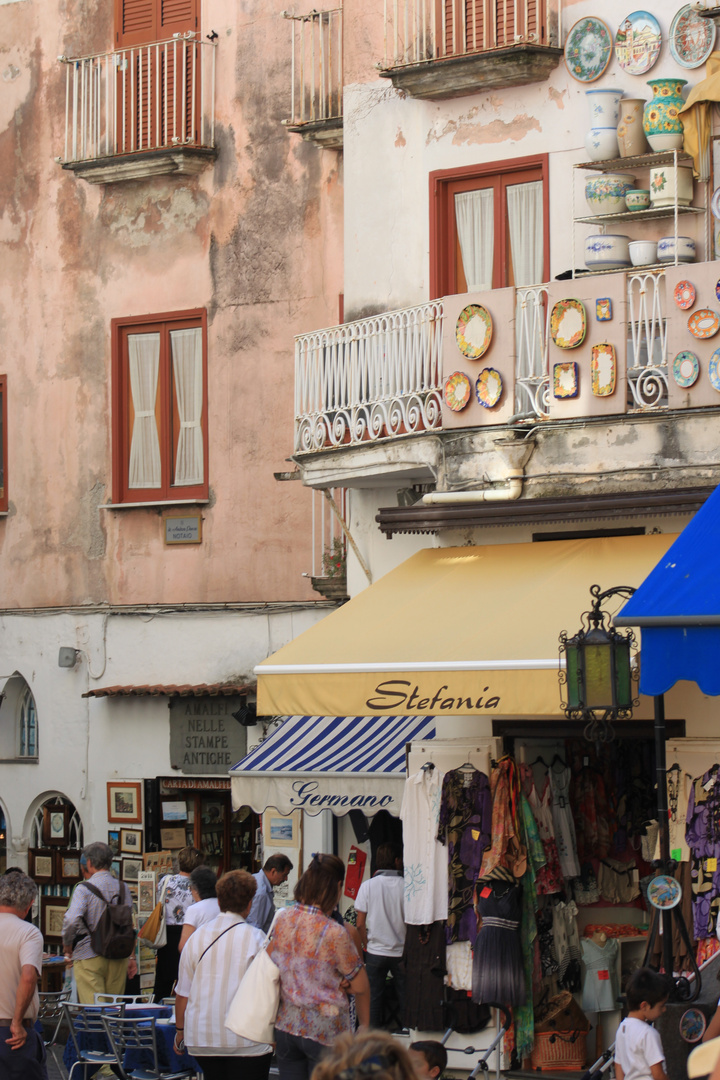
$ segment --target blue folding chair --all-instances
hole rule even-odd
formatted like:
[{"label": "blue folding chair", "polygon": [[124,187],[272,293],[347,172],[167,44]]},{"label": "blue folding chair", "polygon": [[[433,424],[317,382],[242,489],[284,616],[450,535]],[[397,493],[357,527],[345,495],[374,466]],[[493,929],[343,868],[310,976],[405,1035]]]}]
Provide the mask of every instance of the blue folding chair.
[{"label": "blue folding chair", "polygon": [[191,1068],[174,1071],[163,1069],[159,1057],[155,1017],[145,1018],[133,1018],[104,1015],[102,1020],[114,1058],[113,1062],[118,1069],[121,1080],[188,1080],[196,1075],[195,1069]]},{"label": "blue folding chair", "polygon": [[[62,1007],[64,1003],[69,1002],[71,991],[69,988],[58,992],[39,992],[39,1009],[37,1019],[43,1024],[43,1040],[46,1050],[49,1050],[57,1067],[58,1063],[55,1048],[57,1044],[58,1035],[64,1019]],[[48,1031],[55,1025],[51,1035]]]}]

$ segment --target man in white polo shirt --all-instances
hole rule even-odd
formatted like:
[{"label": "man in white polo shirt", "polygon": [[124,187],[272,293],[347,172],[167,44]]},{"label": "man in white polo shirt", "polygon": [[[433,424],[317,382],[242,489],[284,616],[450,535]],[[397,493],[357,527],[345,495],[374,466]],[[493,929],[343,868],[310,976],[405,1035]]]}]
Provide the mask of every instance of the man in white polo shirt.
[{"label": "man in white polo shirt", "polygon": [[376,858],[377,869],[372,878],[361,885],[355,903],[357,926],[366,954],[366,967],[371,990],[370,1027],[381,1028],[383,1019],[383,998],[387,976],[391,972],[399,1004],[399,1015],[402,1022],[405,999],[405,975],[402,960],[406,929],[404,918],[404,886],[402,860],[399,849],[391,843],[379,845]]},{"label": "man in white polo shirt", "polygon": [[13,872],[0,878],[0,1076],[5,1080],[47,1080],[44,1044],[34,1027],[39,1005],[37,985],[42,969],[43,938],[39,929],[24,921],[37,893],[37,887],[31,879],[21,872]]}]

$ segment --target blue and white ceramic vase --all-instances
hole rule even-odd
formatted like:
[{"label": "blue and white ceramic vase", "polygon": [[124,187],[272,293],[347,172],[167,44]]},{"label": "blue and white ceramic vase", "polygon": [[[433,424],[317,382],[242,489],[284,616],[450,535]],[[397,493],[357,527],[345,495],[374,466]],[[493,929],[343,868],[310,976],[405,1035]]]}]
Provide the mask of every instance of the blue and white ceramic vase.
[{"label": "blue and white ceramic vase", "polygon": [[644,110],[643,128],[652,151],[659,152],[682,148],[684,133],[683,124],[678,112],[685,104],[682,94],[683,87],[687,85],[686,81],[673,77],[652,79],[647,81],[653,92],[653,97]]},{"label": "blue and white ceramic vase", "polygon": [[617,158],[619,154],[617,132],[622,91],[614,89],[594,89],[585,91],[590,109],[590,129],[585,138],[585,146],[591,160],[597,161]]}]

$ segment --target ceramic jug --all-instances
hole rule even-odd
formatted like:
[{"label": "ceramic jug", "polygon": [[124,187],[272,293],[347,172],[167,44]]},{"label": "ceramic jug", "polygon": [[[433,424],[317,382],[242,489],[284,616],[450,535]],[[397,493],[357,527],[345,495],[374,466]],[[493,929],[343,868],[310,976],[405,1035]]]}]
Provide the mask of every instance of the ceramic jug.
[{"label": "ceramic jug", "polygon": [[585,91],[590,109],[590,129],[585,138],[585,145],[590,159],[595,161],[612,159],[618,157],[617,129],[622,91],[614,89],[594,89]]},{"label": "ceramic jug", "polygon": [[646,104],[645,99],[622,98],[619,104],[619,121],[617,129],[617,137],[620,157],[632,157],[644,154],[649,150],[643,127],[643,111]]},{"label": "ceramic jug", "polygon": [[647,81],[653,92],[653,99],[645,106],[643,126],[645,134],[652,150],[658,152],[683,148],[683,124],[678,114],[685,103],[681,92],[686,84],[685,80],[674,78],[658,78]]}]

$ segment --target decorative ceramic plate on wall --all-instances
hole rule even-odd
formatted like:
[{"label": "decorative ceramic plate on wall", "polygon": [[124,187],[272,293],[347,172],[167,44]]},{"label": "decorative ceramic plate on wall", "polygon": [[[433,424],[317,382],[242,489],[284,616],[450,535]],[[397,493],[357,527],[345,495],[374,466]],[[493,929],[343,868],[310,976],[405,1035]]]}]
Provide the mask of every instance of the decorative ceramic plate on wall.
[{"label": "decorative ceramic plate on wall", "polygon": [[684,1041],[691,1043],[696,1043],[700,1041],[705,1032],[707,1025],[706,1017],[700,1009],[692,1007],[684,1012],[680,1018],[679,1027],[680,1034]]},{"label": "decorative ceramic plate on wall", "polygon": [[695,338],[703,340],[714,336],[720,328],[720,318],[717,313],[709,309],[699,309],[690,316],[688,320],[688,328],[690,332]]},{"label": "decorative ceramic plate on wall", "polygon": [[566,39],[564,54],[565,62],[570,74],[580,82],[589,83],[599,78],[607,68],[612,51],[612,35],[608,26],[600,18],[586,17],[576,22],[571,28]]},{"label": "decorative ceramic plate on wall", "polygon": [[713,388],[720,392],[720,349],[714,352],[710,359],[708,366],[708,374],[709,380]]},{"label": "decorative ceramic plate on wall", "polygon": [[579,346],[584,340],[586,332],[586,315],[584,306],[580,300],[569,298],[556,302],[551,312],[550,327],[552,340],[559,348],[570,349]]},{"label": "decorative ceramic plate on wall", "polygon": [[578,366],[577,362],[562,362],[553,365],[553,393],[555,398],[562,399],[573,398],[577,396],[579,391]]},{"label": "decorative ceramic plate on wall", "polygon": [[675,878],[668,875],[658,875],[649,882],[647,893],[647,899],[652,906],[660,910],[667,910],[677,906],[682,898],[682,888],[680,884]]},{"label": "decorative ceramic plate on wall", "polygon": [[660,52],[662,41],[662,35],[660,25],[656,17],[646,10],[639,10],[632,13],[625,18],[618,29],[615,38],[615,51],[618,62],[625,73],[633,75],[643,75],[653,67]]},{"label": "decorative ceramic plate on wall", "polygon": [[669,35],[669,47],[671,55],[678,65],[687,69],[697,68],[706,62],[714,47],[716,35],[716,27],[712,18],[703,18],[693,10],[691,4],[687,4],[678,10],[671,25]]},{"label": "decorative ceramic plate on wall", "polygon": [[673,377],[677,385],[682,388],[686,388],[690,387],[697,381],[699,374],[699,362],[697,357],[692,351],[681,351],[675,357],[672,364],[672,371]]},{"label": "decorative ceramic plate on wall", "polygon": [[458,412],[465,408],[470,399],[471,389],[471,382],[467,375],[461,372],[454,372],[448,379],[445,385],[444,392],[445,404],[454,412]]},{"label": "decorative ceramic plate on wall", "polygon": [[490,314],[484,306],[477,304],[469,304],[461,311],[456,323],[456,340],[462,354],[468,359],[478,359],[482,357],[489,347],[492,337],[493,326]]},{"label": "decorative ceramic plate on wall", "polygon": [[716,296],[720,301],[720,279],[716,282],[715,289]]},{"label": "decorative ceramic plate on wall", "polygon": [[615,392],[617,367],[616,352],[615,348],[612,344],[604,343],[592,347],[591,360],[592,394],[597,397],[611,396]]},{"label": "decorative ceramic plate on wall", "polygon": [[686,280],[682,280],[676,284],[673,295],[676,305],[682,310],[687,310],[692,306],[696,298],[696,292],[692,283]]},{"label": "decorative ceramic plate on wall", "polygon": [[501,396],[503,388],[503,382],[500,373],[496,370],[492,368],[486,368],[481,372],[476,381],[475,391],[478,402],[485,408],[493,408],[498,402]]}]

